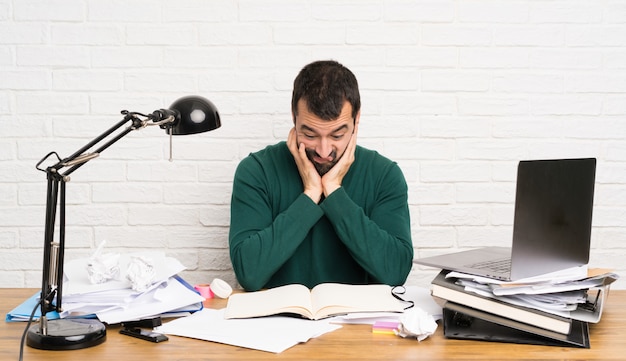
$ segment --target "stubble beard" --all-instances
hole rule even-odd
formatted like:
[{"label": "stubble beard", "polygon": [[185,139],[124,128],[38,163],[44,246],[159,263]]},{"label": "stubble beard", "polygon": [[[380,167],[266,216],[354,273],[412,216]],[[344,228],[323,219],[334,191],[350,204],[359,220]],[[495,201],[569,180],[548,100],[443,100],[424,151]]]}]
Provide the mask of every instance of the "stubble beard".
[{"label": "stubble beard", "polygon": [[314,151],[316,150],[309,149],[304,149],[308,159],[312,162],[317,171],[320,176],[324,176],[339,160],[336,151],[333,150],[330,155],[333,160],[329,162],[323,163],[318,163],[313,159],[319,155]]}]

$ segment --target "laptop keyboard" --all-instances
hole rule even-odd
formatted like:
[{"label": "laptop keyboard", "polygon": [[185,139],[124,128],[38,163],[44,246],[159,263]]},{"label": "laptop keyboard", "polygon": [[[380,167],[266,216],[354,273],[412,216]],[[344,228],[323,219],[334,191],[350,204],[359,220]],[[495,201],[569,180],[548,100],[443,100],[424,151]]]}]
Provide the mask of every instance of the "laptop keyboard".
[{"label": "laptop keyboard", "polygon": [[511,258],[505,258],[507,259],[492,260],[481,262],[476,263],[468,266],[470,268],[485,270],[487,270],[498,273],[506,273],[510,271],[511,265]]}]

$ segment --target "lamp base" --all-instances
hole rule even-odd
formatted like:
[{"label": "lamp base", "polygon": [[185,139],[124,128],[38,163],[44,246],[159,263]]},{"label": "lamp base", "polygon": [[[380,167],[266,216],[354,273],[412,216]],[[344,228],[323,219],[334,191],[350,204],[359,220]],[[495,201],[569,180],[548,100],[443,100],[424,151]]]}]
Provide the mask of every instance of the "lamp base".
[{"label": "lamp base", "polygon": [[33,348],[47,350],[70,350],[81,349],[98,345],[102,343],[106,340],[106,327],[100,321],[92,319],[57,319],[57,320],[47,320],[47,334],[42,334],[40,328],[39,324],[34,325],[29,328],[27,336],[27,345]]}]

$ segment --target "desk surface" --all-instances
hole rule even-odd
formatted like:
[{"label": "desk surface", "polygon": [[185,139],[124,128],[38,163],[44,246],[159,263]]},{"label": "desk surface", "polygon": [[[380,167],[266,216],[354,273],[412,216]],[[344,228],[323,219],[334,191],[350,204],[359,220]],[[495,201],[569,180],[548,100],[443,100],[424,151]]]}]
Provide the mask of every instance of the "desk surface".
[{"label": "desk surface", "polygon": [[[204,341],[171,336],[169,341],[157,344],[118,334],[119,327],[107,327],[107,341],[100,345],[80,350],[62,351],[46,351],[34,349],[25,346],[24,361],[45,360],[51,361],[58,360],[68,361],[77,360],[139,360],[162,361],[186,360],[356,360],[477,360],[493,359],[504,360],[624,360],[626,356],[626,290],[613,291],[609,296],[601,322],[590,326],[591,349],[581,349],[444,339],[440,326],[435,334],[421,342],[392,335],[372,334],[369,325],[345,325],[340,329],[295,346],[279,354],[275,354]],[[0,323],[0,360],[18,360],[20,338],[27,323]],[[7,289],[0,289],[0,313],[5,314],[37,291],[33,289]],[[215,309],[225,307],[225,300],[208,300],[206,305]]]}]

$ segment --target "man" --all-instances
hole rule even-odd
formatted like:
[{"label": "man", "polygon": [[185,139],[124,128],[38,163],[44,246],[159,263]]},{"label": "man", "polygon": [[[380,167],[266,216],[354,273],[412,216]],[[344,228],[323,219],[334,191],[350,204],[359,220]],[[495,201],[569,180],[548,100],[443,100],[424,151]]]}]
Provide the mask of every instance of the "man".
[{"label": "man", "polygon": [[240,163],[236,171],[233,186],[229,242],[231,260],[238,281],[244,289],[251,291],[294,283],[303,284],[310,288],[320,283],[330,282],[354,284],[382,283],[392,285],[404,284],[412,265],[413,251],[411,239],[406,180],[397,164],[375,152],[356,145],[360,113],[360,96],[356,79],[351,71],[335,61],[316,61],[304,67],[294,81],[292,100],[292,113],[294,124],[286,140],[251,154]]}]

